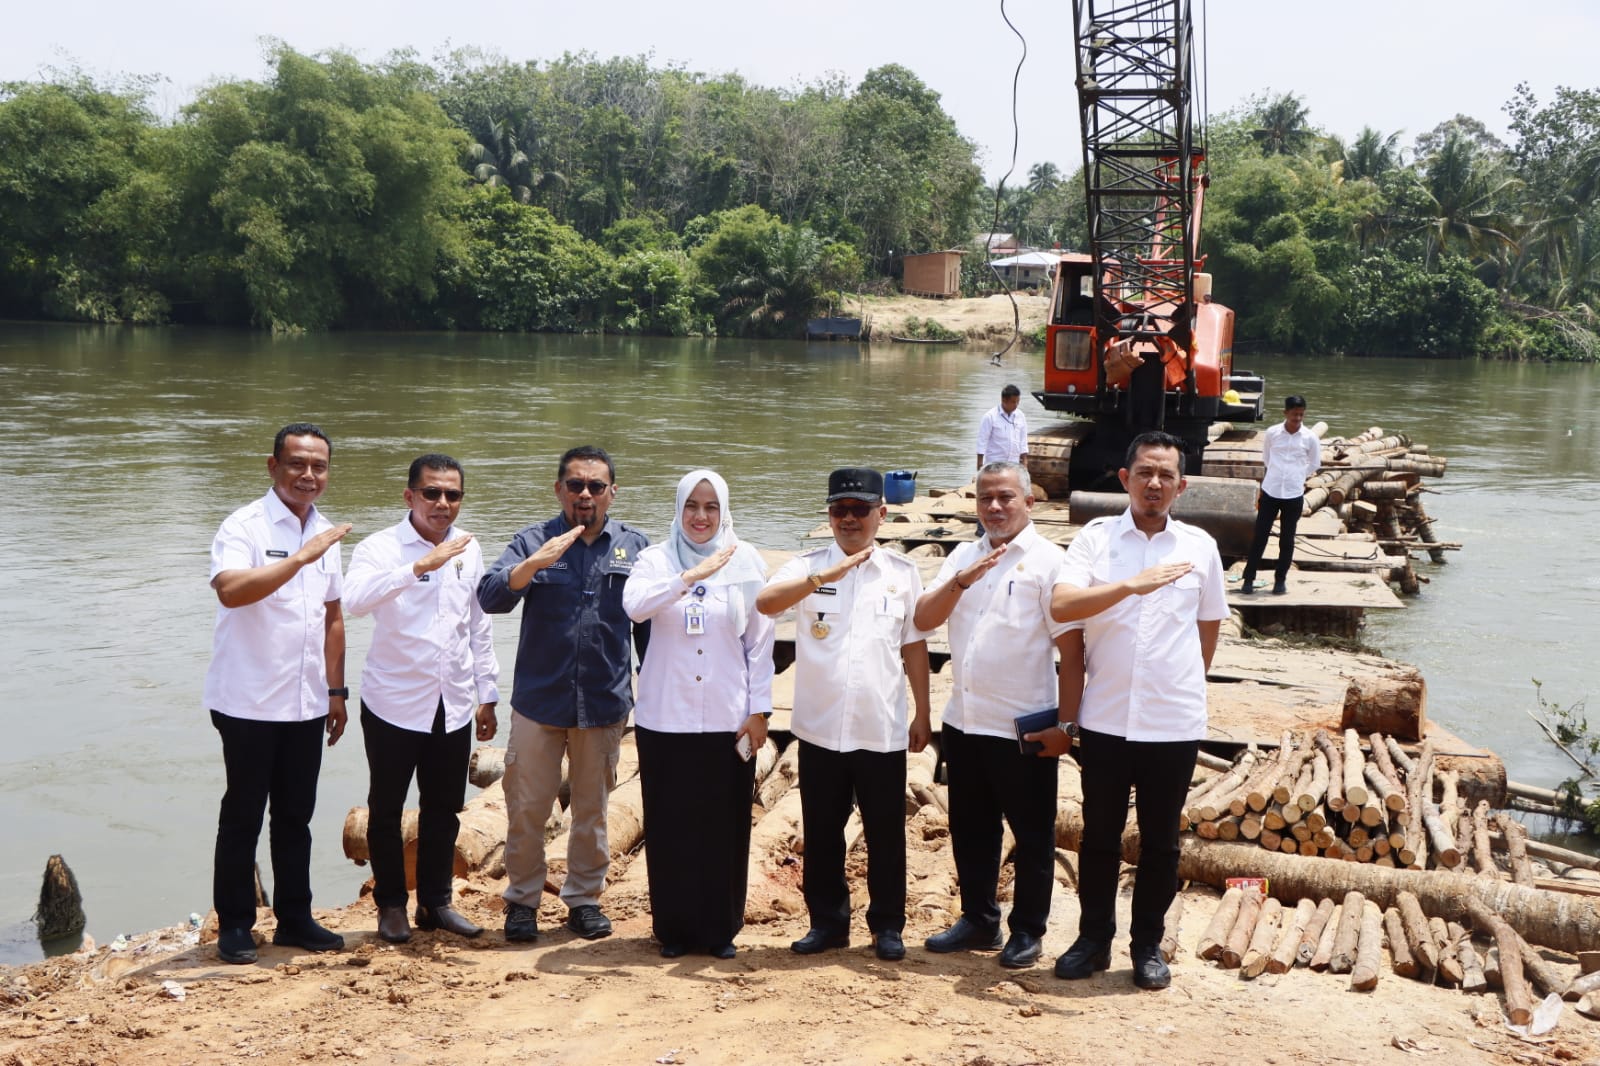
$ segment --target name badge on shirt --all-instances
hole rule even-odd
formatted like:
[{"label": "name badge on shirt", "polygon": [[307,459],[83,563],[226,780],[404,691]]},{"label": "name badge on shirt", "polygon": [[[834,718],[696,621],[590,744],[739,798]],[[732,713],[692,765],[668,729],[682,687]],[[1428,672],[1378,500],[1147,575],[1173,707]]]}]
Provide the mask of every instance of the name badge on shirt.
[{"label": "name badge on shirt", "polygon": [[705,608],[697,603],[686,606],[684,611],[686,634],[692,636],[697,636],[705,634]]},{"label": "name badge on shirt", "polygon": [[287,550],[269,549],[264,552],[268,558],[287,558],[288,554]]},{"label": "name badge on shirt", "polygon": [[431,572],[426,572],[418,577],[418,583],[431,581],[432,574]]}]

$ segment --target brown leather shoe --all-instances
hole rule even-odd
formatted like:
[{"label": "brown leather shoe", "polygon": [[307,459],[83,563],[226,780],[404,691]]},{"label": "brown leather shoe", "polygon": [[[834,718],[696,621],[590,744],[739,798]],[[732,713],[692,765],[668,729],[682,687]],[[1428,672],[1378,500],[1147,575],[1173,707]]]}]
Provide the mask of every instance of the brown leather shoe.
[{"label": "brown leather shoe", "polygon": [[470,921],[449,905],[430,907],[419,904],[416,909],[415,920],[418,928],[424,930],[441,930],[467,938],[475,938],[483,932],[483,928]]},{"label": "brown leather shoe", "polygon": [[405,943],[411,938],[411,932],[404,906],[379,907],[378,935],[382,940],[392,943]]}]

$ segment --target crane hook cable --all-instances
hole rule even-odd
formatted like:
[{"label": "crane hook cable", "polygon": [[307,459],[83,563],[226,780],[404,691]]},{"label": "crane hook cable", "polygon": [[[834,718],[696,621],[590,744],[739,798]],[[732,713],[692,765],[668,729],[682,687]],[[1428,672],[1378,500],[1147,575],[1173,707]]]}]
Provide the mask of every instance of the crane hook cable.
[{"label": "crane hook cable", "polygon": [[1014,72],[1011,93],[1011,117],[1013,129],[1013,140],[1010,167],[995,185],[995,200],[990,231],[984,247],[986,263],[998,282],[1003,286],[1013,311],[1013,330],[1010,339],[1000,350],[992,353],[989,359],[992,365],[999,366],[1003,356],[1020,341],[1020,311],[1013,288],[1007,284],[993,265],[991,251],[998,226],[1005,182],[1015,171],[1020,139],[1020,129],[1017,115],[1020,75],[1028,50],[1026,38],[1010,19],[1007,13],[1005,0],[999,0],[1000,17],[1021,42],[1022,50]]}]

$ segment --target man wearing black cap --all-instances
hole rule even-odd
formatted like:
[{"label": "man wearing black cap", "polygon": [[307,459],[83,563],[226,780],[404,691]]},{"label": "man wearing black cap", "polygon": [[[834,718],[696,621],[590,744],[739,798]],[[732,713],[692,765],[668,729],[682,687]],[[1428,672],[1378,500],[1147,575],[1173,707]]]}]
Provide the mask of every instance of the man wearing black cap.
[{"label": "man wearing black cap", "polygon": [[[870,468],[843,468],[830,474],[827,504],[835,544],[798,555],[775,574],[757,598],[758,609],[769,617],[796,607],[796,674],[791,729],[799,744],[804,849],[803,886],[812,928],[791,949],[804,956],[848,945],[850,902],[845,872],[844,829],[854,803],[859,806],[868,852],[868,923],[878,958],[891,961],[903,958],[906,882],[904,791],[906,786],[906,751],[921,752],[930,740],[929,667],[926,638],[912,620],[922,586],[916,565],[901,553],[875,549],[875,535],[884,515],[882,474]],[[904,674],[911,682],[915,713],[908,725]]]}]

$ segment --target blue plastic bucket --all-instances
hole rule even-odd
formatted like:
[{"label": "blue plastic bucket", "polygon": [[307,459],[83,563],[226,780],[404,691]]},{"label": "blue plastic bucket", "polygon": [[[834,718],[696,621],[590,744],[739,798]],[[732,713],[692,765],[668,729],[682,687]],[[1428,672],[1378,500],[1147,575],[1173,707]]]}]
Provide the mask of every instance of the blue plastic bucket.
[{"label": "blue plastic bucket", "polygon": [[912,471],[898,470],[885,473],[885,502],[891,504],[907,504],[915,498],[915,488],[916,472]]}]

